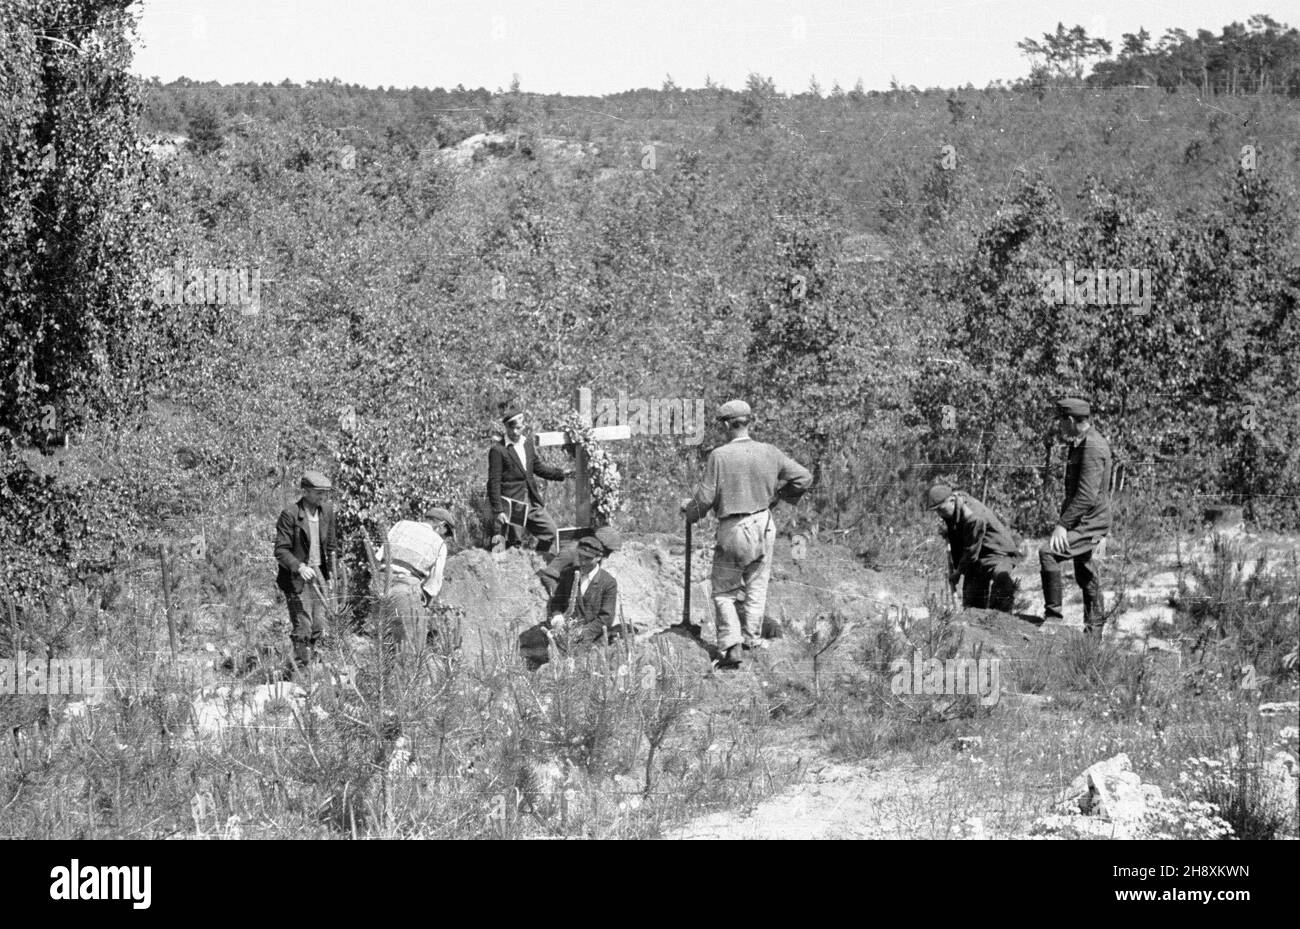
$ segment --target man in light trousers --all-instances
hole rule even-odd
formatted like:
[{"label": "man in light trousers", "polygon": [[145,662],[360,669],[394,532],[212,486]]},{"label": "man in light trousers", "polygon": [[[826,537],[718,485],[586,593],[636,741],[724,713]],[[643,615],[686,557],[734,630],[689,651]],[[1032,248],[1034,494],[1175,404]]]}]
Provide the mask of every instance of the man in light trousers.
[{"label": "man in light trousers", "polygon": [[774,446],[753,440],[748,433],[752,413],[749,404],[735,399],[720,406],[717,417],[728,439],[709,454],[704,476],[681,510],[692,524],[712,510],[719,519],[711,578],[721,668],[739,668],[743,649],[761,647],[763,621],[777,529],[771,510],[780,498],[794,503],[812,484],[812,473]]},{"label": "man in light trousers", "polygon": [[[393,525],[377,555],[380,565],[387,565],[390,583],[386,593],[394,613],[386,639],[412,654],[418,654],[425,648],[429,627],[428,607],[437,597],[441,589],[448,548],[447,540],[453,536],[454,518],[450,512],[441,508],[432,508],[419,520],[402,520]],[[384,577],[374,579],[381,587]]]}]

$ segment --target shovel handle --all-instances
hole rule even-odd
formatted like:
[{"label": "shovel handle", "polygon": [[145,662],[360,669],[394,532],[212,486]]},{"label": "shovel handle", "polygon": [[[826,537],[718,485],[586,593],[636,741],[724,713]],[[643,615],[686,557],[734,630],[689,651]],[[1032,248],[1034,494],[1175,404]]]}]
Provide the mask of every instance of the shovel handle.
[{"label": "shovel handle", "polygon": [[692,529],[692,522],[688,519],[685,523],[685,553],[683,610],[682,623],[689,625],[691,621],[690,599],[691,589]]}]

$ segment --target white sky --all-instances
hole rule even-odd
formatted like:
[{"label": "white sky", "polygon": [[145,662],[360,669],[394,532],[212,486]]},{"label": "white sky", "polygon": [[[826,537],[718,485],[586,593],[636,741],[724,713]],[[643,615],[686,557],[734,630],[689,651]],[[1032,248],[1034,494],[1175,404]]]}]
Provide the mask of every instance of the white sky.
[{"label": "white sky", "polygon": [[780,92],[802,92],[814,73],[826,91],[837,78],[847,91],[860,76],[867,89],[887,89],[892,76],[905,85],[950,87],[1023,77],[1029,66],[1015,45],[1023,38],[1078,24],[1118,45],[1121,35],[1145,26],[1155,40],[1169,27],[1213,30],[1263,11],[1290,25],[1300,25],[1299,11],[1283,14],[1276,0],[1060,0],[1044,5],[1027,0],[523,0],[143,0],[135,71],[169,81],[181,76],[222,82],[338,79],[367,86],[505,88],[517,72],[524,91],[599,94],[660,85],[669,72],[681,87],[703,87],[706,76],[738,90],[752,70],[774,78]]}]

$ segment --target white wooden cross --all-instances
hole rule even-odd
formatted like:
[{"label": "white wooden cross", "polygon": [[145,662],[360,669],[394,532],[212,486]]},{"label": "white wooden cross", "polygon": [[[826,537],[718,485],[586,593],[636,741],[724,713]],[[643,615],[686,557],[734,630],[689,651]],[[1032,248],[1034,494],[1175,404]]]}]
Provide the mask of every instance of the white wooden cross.
[{"label": "white wooden cross", "polygon": [[[563,537],[572,537],[583,534],[594,527],[594,517],[587,455],[579,445],[575,455],[575,498],[576,516],[575,525],[561,530]],[[631,438],[630,426],[620,425],[595,427],[591,431],[592,438],[596,441],[626,440]],[[586,425],[592,426],[592,394],[590,388],[580,388],[576,391],[575,400],[579,416]],[[568,432],[556,431],[537,433],[537,442],[539,447],[563,446],[571,441]]]}]

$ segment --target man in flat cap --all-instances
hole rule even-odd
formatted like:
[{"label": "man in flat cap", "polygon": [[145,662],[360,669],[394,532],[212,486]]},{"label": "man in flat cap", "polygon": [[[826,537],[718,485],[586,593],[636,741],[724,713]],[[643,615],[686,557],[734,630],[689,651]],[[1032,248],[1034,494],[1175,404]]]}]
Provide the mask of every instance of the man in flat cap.
[{"label": "man in flat cap", "polygon": [[718,648],[722,653],[720,668],[739,668],[743,649],[763,646],[761,633],[777,529],[771,510],[781,498],[794,503],[813,483],[810,472],[775,446],[753,440],[748,433],[753,413],[746,402],[732,399],[718,408],[717,419],[727,439],[710,453],[702,480],[695,486],[692,497],[681,505],[688,523],[697,522],[712,510],[719,520],[711,576]]},{"label": "man in flat cap", "polygon": [[[391,575],[384,611],[393,610],[389,627],[390,641],[401,644],[409,652],[416,653],[424,647],[428,633],[428,606],[437,596],[441,588],[447,552],[447,540],[453,536],[454,518],[450,512],[441,508],[432,508],[419,520],[400,520],[389,529],[385,542],[377,554],[377,559]],[[373,578],[377,594],[383,595],[382,587],[385,577]]]},{"label": "man in flat cap", "polygon": [[1103,594],[1093,559],[1094,550],[1107,534],[1111,525],[1110,498],[1109,493],[1112,463],[1110,446],[1091,424],[1089,403],[1078,398],[1063,398],[1056,403],[1058,430],[1069,446],[1065,480],[1065,499],[1058,522],[1048,543],[1039,552],[1045,607],[1045,620],[1061,621],[1063,594],[1061,567],[1063,561],[1072,560],[1076,579],[1083,593],[1085,633],[1100,635],[1105,622]]},{"label": "man in flat cap", "polygon": [[[579,546],[574,544],[564,548],[559,555],[537,573],[548,595],[547,616],[565,612],[572,596],[572,585],[578,573],[580,563]],[[601,526],[595,530],[594,539],[601,545],[603,558],[621,549],[622,540],[620,535],[613,527]]]},{"label": "man in flat cap", "polygon": [[274,552],[278,566],[277,585],[286,595],[290,622],[290,636],[296,666],[303,668],[310,663],[324,631],[326,611],[324,586],[330,579],[331,556],[336,552],[335,517],[327,498],[334,490],[328,477],[316,470],[307,470],[300,481],[302,495],[296,502],[283,510],[277,522]]},{"label": "man in flat cap", "polygon": [[502,421],[505,427],[505,435],[490,448],[487,493],[498,533],[507,537],[509,544],[519,544],[519,523],[536,538],[538,550],[549,555],[555,554],[558,541],[558,529],[552,516],[546,511],[537,478],[561,482],[575,473],[572,467],[558,468],[541,460],[535,436],[525,432],[525,418],[523,410],[514,404],[504,410]]},{"label": "man in flat cap", "polygon": [[962,581],[962,604],[966,607],[1012,612],[1017,584],[1012,575],[1013,567],[1022,557],[1019,541],[998,516],[983,503],[945,484],[935,484],[928,490],[925,500],[927,506],[941,518],[950,550],[949,586],[955,589],[958,579]]},{"label": "man in flat cap", "polygon": [[574,570],[567,609],[553,613],[549,621],[550,628],[554,634],[561,630],[568,647],[607,642],[629,633],[617,620],[617,581],[603,567],[607,549],[597,538],[589,536],[579,541],[577,548],[577,565]]}]

